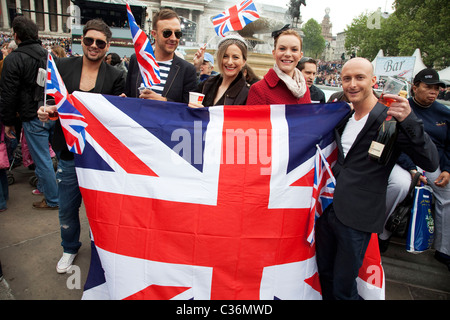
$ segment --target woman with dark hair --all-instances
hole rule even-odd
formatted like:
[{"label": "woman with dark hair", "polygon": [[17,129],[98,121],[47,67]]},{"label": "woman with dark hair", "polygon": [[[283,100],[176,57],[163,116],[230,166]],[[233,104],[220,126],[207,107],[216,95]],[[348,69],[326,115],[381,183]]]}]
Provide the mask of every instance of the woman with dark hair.
[{"label": "woman with dark hair", "polygon": [[197,91],[205,94],[204,100],[202,105],[194,103],[189,103],[189,107],[197,108],[206,106],[223,105],[245,105],[249,89],[242,71],[247,59],[247,43],[243,38],[237,35],[230,35],[218,41],[217,62],[220,72],[217,76],[211,76],[205,81],[199,84]]},{"label": "woman with dark hair", "polygon": [[128,71],[121,59],[119,55],[116,53],[108,53],[105,58],[105,62],[110,65],[123,72],[123,76],[126,81],[127,74],[127,70]]},{"label": "woman with dark hair", "polygon": [[242,71],[247,82],[247,83],[251,85],[261,80],[260,77],[258,77],[252,68],[247,64],[245,64],[242,70]]},{"label": "woman with dark hair", "polygon": [[108,53],[105,59],[105,62],[113,66],[115,66],[121,62],[120,56],[118,54],[114,53]]}]

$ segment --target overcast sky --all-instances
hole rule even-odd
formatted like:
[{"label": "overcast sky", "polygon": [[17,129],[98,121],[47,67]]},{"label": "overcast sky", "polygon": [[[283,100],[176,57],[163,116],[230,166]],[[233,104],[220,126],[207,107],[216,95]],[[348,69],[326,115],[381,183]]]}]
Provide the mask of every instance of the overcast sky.
[{"label": "overcast sky", "polygon": [[[313,18],[320,24],[322,21],[325,14],[325,9],[330,7],[330,18],[332,25],[332,34],[335,35],[340,32],[344,31],[347,25],[351,24],[352,20],[362,13],[375,11],[380,7],[382,12],[386,11],[390,13],[393,13],[392,5],[395,0],[306,0],[306,6],[302,5],[301,10],[302,19],[304,23]],[[290,0],[254,0],[255,3],[264,3],[281,6],[287,8],[286,4],[288,4]]]}]

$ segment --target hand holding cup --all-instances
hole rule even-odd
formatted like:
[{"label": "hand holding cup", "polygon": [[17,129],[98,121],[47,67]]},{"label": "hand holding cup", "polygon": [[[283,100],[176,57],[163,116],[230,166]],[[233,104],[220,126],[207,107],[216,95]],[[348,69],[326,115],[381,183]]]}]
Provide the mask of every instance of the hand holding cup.
[{"label": "hand holding cup", "polygon": [[189,92],[189,107],[194,108],[201,108],[203,107],[202,103],[205,96],[204,94],[196,92]]},{"label": "hand holding cup", "polygon": [[54,99],[47,99],[45,105],[40,107],[37,112],[38,117],[41,122],[46,122],[49,120],[57,120],[58,118],[58,114],[57,107],[55,103]]}]

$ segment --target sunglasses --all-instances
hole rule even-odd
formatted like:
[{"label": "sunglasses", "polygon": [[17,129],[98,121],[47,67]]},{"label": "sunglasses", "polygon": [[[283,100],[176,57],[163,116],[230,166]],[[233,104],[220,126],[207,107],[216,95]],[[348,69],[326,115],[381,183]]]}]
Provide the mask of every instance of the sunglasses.
[{"label": "sunglasses", "polygon": [[174,33],[176,38],[179,39],[182,37],[182,31],[177,31],[173,32],[170,30],[164,30],[162,33],[164,38],[169,38],[172,34],[173,33]]},{"label": "sunglasses", "polygon": [[83,40],[84,45],[89,46],[91,46],[95,41],[96,46],[100,49],[104,49],[106,47],[107,43],[103,40],[90,38],[91,37],[84,37]]}]

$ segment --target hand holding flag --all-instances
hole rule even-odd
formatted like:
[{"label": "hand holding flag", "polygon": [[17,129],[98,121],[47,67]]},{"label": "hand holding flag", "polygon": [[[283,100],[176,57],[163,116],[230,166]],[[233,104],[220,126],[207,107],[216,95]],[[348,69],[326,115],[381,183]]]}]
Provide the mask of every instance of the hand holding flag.
[{"label": "hand holding flag", "polygon": [[55,99],[55,103],[59,116],[68,149],[72,152],[79,154],[82,154],[85,144],[85,128],[87,124],[83,115],[75,108],[57,68],[54,60],[49,50],[47,61],[47,78],[45,86],[45,97],[48,95]]},{"label": "hand holding flag", "polygon": [[147,36],[138,26],[135,20],[130,7],[128,3],[126,3],[129,23],[134,45],[136,54],[137,61],[139,66],[143,81],[145,87],[150,87],[156,84],[160,84],[160,77],[159,66],[155,58],[153,50],[149,40]]},{"label": "hand holding flag", "polygon": [[212,20],[216,33],[220,36],[225,37],[225,33],[229,31],[235,31],[243,29],[246,25],[256,20],[260,17],[252,0],[245,0],[238,5],[233,6],[216,16],[212,18]]}]

